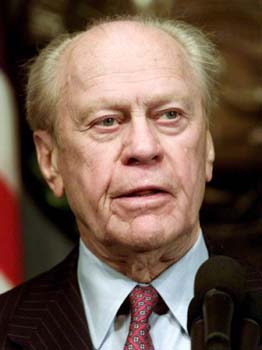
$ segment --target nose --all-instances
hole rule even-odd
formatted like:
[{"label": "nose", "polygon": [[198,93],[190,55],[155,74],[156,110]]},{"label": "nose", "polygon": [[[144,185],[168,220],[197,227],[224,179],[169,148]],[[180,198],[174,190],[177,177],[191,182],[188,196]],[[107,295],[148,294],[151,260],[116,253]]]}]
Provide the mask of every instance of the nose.
[{"label": "nose", "polygon": [[153,164],[158,162],[163,158],[163,153],[160,141],[159,136],[151,123],[145,118],[137,118],[137,120],[129,125],[125,134],[123,141],[122,163],[126,165]]}]

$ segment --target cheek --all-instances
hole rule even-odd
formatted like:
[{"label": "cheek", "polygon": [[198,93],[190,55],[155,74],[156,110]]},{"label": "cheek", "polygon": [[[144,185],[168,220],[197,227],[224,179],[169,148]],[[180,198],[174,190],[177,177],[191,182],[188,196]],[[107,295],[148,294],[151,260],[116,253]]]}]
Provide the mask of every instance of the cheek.
[{"label": "cheek", "polygon": [[[184,195],[187,201],[191,201],[197,197],[201,197],[202,198],[205,185],[205,146],[203,138],[198,137],[195,141],[192,136],[172,149],[174,149],[171,159],[173,169],[174,179],[177,183]],[[190,140],[191,142],[187,141]]]},{"label": "cheek", "polygon": [[101,204],[105,204],[104,199],[111,181],[112,176],[114,169],[114,161],[111,154],[105,149],[100,149],[99,147],[95,147],[91,144],[75,147],[71,147],[65,150],[64,155],[61,159],[61,164],[62,174],[65,185],[65,189],[72,208],[82,206],[81,210],[86,210],[98,211]]}]

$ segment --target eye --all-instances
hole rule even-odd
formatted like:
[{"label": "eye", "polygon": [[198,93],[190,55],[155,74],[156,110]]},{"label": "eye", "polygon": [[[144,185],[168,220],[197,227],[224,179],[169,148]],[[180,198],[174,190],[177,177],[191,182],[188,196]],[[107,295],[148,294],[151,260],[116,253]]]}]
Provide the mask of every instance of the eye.
[{"label": "eye", "polygon": [[117,115],[116,116],[112,115],[113,116],[106,116],[95,119],[91,124],[91,127],[95,132],[100,133],[113,133],[120,129],[119,128],[121,123],[121,117]]},{"label": "eye", "polygon": [[154,118],[155,120],[156,125],[160,128],[160,130],[167,132],[176,133],[180,132],[186,127],[189,120],[189,119],[184,111],[178,107],[173,107],[172,105],[172,107],[164,109],[161,110],[157,112]]},{"label": "eye", "polygon": [[174,110],[169,110],[171,111],[166,111],[162,113],[160,113],[162,114],[158,117],[162,119],[172,120],[176,119],[179,115],[179,113],[178,112]]},{"label": "eye", "polygon": [[115,119],[111,117],[107,117],[109,118],[105,118],[97,122],[96,125],[100,126],[107,127],[115,126],[117,122],[116,119]]}]

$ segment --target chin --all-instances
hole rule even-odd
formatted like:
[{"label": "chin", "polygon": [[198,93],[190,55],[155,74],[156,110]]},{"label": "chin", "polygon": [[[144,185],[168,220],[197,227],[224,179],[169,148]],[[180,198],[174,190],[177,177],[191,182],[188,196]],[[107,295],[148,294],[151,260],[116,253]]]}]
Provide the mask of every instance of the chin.
[{"label": "chin", "polygon": [[123,245],[130,248],[135,251],[148,251],[158,249],[163,247],[168,244],[173,240],[175,240],[175,235],[172,228],[168,227],[167,222],[162,223],[159,217],[142,217],[137,218],[123,231],[119,234]]}]

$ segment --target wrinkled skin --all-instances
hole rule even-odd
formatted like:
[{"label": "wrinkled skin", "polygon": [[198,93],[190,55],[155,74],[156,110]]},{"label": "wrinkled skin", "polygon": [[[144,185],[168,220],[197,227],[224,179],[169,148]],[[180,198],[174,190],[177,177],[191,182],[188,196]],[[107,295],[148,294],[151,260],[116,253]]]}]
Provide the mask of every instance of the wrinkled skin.
[{"label": "wrinkled skin", "polygon": [[164,32],[135,23],[127,22],[114,22],[94,28],[79,36],[64,53],[60,63],[59,82],[63,88],[58,110],[57,142],[45,131],[37,130],[34,137],[41,169],[50,187],[58,197],[66,193],[71,207],[75,215],[81,237],[87,246],[101,259],[128,276],[140,282],[149,282],[188,251],[197,239],[199,231],[199,211],[203,198],[206,181],[211,180],[214,155],[213,143],[203,112],[203,96],[183,48],[172,38]]}]

